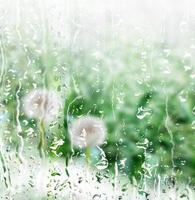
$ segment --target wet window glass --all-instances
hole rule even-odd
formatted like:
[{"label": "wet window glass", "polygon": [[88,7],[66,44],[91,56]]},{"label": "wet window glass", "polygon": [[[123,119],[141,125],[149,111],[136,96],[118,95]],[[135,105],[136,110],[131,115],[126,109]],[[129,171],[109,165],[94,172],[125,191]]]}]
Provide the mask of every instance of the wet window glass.
[{"label": "wet window glass", "polygon": [[0,0],[0,199],[29,200],[130,200],[195,200],[195,174],[195,28],[195,3],[191,0],[186,1],[168,0],[115,0],[60,0],[56,1],[38,0],[24,0],[6,1]]}]

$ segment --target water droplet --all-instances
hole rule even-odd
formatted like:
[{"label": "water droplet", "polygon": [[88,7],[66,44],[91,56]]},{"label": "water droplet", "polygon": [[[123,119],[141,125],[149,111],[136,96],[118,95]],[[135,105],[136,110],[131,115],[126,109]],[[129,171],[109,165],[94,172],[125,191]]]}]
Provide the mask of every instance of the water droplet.
[{"label": "water droplet", "polygon": [[191,67],[187,65],[185,65],[184,68],[185,71],[187,71],[191,70]]},{"label": "water droplet", "polygon": [[142,119],[146,117],[147,116],[151,115],[152,114],[152,110],[148,108],[143,108],[141,105],[140,109],[139,107],[136,115],[138,119]]},{"label": "water droplet", "polygon": [[186,102],[187,100],[187,93],[185,91],[181,91],[179,95],[179,98],[181,102]]},{"label": "water droplet", "polygon": [[106,159],[102,159],[95,165],[98,170],[103,170],[107,168],[108,166],[108,160]]},{"label": "water droplet", "polygon": [[192,110],[193,115],[195,115],[195,105]]},{"label": "water droplet", "polygon": [[192,122],[191,126],[193,130],[194,128],[195,130],[195,120],[193,121]]},{"label": "water droplet", "polygon": [[95,164],[97,165],[95,165],[98,170],[103,170],[107,168],[108,167],[108,163],[109,164],[104,151],[99,147],[97,145],[97,147],[100,151],[101,156],[100,160]]}]

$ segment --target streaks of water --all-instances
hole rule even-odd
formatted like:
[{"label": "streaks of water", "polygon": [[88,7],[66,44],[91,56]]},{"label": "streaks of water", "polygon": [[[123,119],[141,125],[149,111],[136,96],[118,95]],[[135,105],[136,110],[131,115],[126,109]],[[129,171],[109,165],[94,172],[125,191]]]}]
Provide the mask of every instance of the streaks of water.
[{"label": "streaks of water", "polygon": [[0,148],[0,157],[2,165],[4,175],[3,173],[4,182],[7,189],[9,186],[7,178],[7,174],[5,173],[7,173],[7,169],[4,158],[2,151],[2,148]]},{"label": "streaks of water", "polygon": [[119,173],[117,160],[117,156],[116,155],[116,159],[114,167],[114,196],[115,200],[117,200],[118,199],[117,194],[117,189],[118,185],[117,187],[118,183],[118,177]]},{"label": "streaks of water", "polygon": [[17,126],[16,128],[17,136],[19,140],[19,143],[17,147],[17,154],[20,161],[22,163],[24,162],[23,153],[24,142],[23,138],[21,134],[22,134],[22,130],[19,117],[20,115],[20,103],[19,94],[21,90],[22,84],[21,85],[21,81],[20,79],[18,83],[19,83],[18,91],[17,89],[16,94],[16,99],[17,103],[16,112],[16,126]]},{"label": "streaks of water", "polygon": [[146,139],[145,137],[144,142],[138,142],[137,145],[138,148],[143,149],[144,152],[143,153],[145,159],[144,160],[143,165],[142,163],[142,168],[144,171],[144,173],[142,174],[143,184],[142,182],[143,186],[142,189],[144,192],[145,194],[147,190],[147,178],[150,178],[151,174],[150,176],[150,169],[147,165],[147,150],[149,142],[147,138]]},{"label": "streaks of water", "polygon": [[114,120],[116,119],[115,110],[114,109],[114,105],[115,91],[115,87],[113,83],[112,92],[112,100],[111,98],[112,104],[112,112]]},{"label": "streaks of water", "polygon": [[98,146],[95,146],[99,149],[101,158],[100,159],[96,164],[97,165],[95,165],[98,170],[103,170],[107,168],[108,167],[108,163],[109,164],[104,151]]},{"label": "streaks of water", "polygon": [[172,146],[171,149],[171,155],[172,171],[172,175],[176,174],[174,172],[175,167],[174,156],[175,145],[172,131],[170,128],[169,124],[170,120],[169,111],[168,105],[169,99],[167,94],[165,88],[162,89],[164,89],[165,99],[165,111],[166,113],[165,126],[170,137],[170,141]]},{"label": "streaks of water", "polygon": [[0,85],[4,84],[3,83],[3,81],[5,73],[5,54],[4,50],[3,43],[4,42],[0,41],[0,47],[1,55],[2,63],[1,67],[0,80]]},{"label": "streaks of water", "polygon": [[10,173],[9,168],[8,168],[6,160],[4,155],[2,141],[0,141],[0,159],[2,164],[3,172],[3,177],[5,185],[7,189],[10,189],[12,185]]}]

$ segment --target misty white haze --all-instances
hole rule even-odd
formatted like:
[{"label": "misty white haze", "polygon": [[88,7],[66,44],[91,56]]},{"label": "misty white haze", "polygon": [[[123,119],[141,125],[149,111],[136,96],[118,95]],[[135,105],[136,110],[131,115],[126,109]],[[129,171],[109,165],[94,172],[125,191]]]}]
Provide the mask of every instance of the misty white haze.
[{"label": "misty white haze", "polygon": [[[106,1],[92,0],[94,1],[86,0],[79,1],[77,0],[60,0],[56,1],[36,0],[28,1],[30,0],[5,1],[1,0],[0,7],[0,26],[3,37],[8,37],[12,38],[14,34],[13,30],[10,34],[9,30],[13,25],[21,31],[21,37],[28,36],[31,38],[37,39],[49,29],[55,37],[58,44],[65,45],[69,44],[76,45],[81,42],[88,46],[89,45],[97,45],[97,39],[99,38],[99,43],[109,37],[105,34],[109,31],[113,33],[111,37],[117,40],[117,36],[128,38],[132,38],[135,36],[145,37],[143,38],[156,41],[160,39],[174,46],[183,45],[181,46],[189,45],[194,38],[195,24],[195,4],[193,0],[124,0],[110,0]],[[43,23],[46,22],[47,26]]]}]

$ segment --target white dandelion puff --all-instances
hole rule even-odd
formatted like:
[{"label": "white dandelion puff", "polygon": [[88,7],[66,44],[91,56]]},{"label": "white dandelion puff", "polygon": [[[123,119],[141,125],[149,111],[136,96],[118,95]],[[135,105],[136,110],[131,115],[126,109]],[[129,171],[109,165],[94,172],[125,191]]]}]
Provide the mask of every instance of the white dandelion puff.
[{"label": "white dandelion puff", "polygon": [[50,122],[56,119],[60,108],[61,107],[61,103],[59,98],[57,94],[53,91],[52,91],[45,89],[35,89],[33,90],[25,96],[23,103],[24,103],[24,111],[27,116],[31,118],[35,118],[41,120],[42,120],[45,122]]},{"label": "white dandelion puff", "polygon": [[106,130],[104,122],[100,119],[95,117],[90,116],[86,116],[78,119],[70,126],[69,132],[71,139],[72,143],[74,146],[78,146],[82,148],[85,147],[89,147],[99,145],[103,143],[105,139],[106,135]]},{"label": "white dandelion puff", "polygon": [[61,104],[60,100],[57,94],[53,91],[48,90],[44,89],[35,89],[28,93],[25,97],[23,102],[24,104],[24,111],[25,113],[28,117],[37,119],[39,123],[39,129],[40,137],[38,146],[39,152],[41,158],[45,157],[45,151],[47,147],[45,138],[46,136],[45,125],[46,121],[48,123],[54,121],[57,117]]}]

